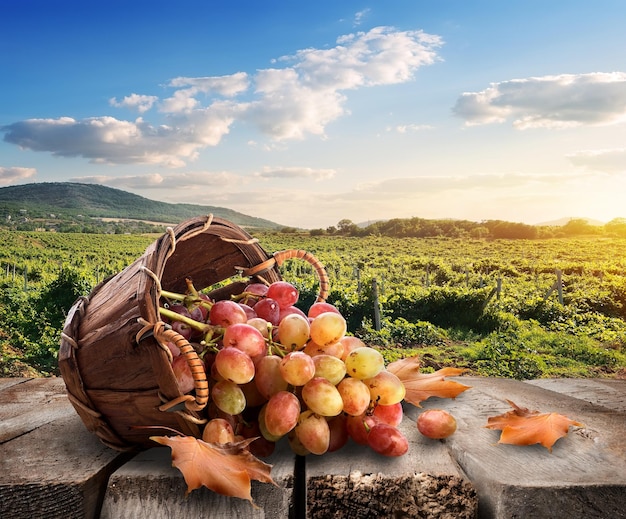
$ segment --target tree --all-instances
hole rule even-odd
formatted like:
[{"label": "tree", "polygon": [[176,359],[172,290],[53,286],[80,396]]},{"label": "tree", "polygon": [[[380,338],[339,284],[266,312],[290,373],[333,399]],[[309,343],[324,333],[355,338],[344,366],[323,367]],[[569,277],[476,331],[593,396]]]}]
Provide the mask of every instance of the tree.
[{"label": "tree", "polygon": [[338,222],[337,227],[339,233],[345,235],[354,234],[357,230],[357,225],[352,222],[351,220],[347,219],[343,219]]}]

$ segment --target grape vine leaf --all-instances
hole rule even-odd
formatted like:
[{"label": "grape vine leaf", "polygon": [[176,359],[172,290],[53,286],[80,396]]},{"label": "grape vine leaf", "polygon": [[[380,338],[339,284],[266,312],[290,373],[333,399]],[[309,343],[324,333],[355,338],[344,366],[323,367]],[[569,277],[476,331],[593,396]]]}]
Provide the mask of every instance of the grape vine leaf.
[{"label": "grape vine leaf", "polygon": [[222,444],[208,443],[194,437],[186,436],[152,436],[152,440],[160,444],[170,447],[172,452],[172,465],[180,470],[187,484],[187,494],[196,489],[204,486],[215,492],[225,496],[236,497],[248,500],[255,506],[251,494],[251,479],[267,483],[275,484],[270,474],[272,466],[263,462],[251,454],[247,448],[255,438],[246,439],[240,442]]},{"label": "grape vine leaf", "polygon": [[518,445],[530,445],[539,443],[551,452],[555,441],[568,434],[570,426],[584,427],[584,424],[557,413],[545,413],[520,407],[508,399],[507,401],[514,409],[500,415],[488,418],[488,423],[483,427],[502,431],[498,443]]},{"label": "grape vine leaf", "polygon": [[403,383],[406,390],[405,401],[419,407],[421,402],[433,396],[444,398],[454,398],[471,387],[458,382],[444,379],[447,376],[455,376],[459,375],[465,371],[464,369],[449,367],[442,368],[432,373],[420,373],[420,359],[416,356],[398,360],[391,363],[387,366],[387,370],[395,374]]}]

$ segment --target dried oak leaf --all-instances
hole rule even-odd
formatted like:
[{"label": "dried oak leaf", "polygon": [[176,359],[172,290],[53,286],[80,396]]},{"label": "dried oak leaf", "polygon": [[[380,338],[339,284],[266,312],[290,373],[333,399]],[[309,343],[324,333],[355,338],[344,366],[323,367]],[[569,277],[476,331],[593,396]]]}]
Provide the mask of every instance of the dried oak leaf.
[{"label": "dried oak leaf", "polygon": [[459,375],[465,371],[464,369],[449,367],[443,368],[428,374],[420,373],[420,363],[418,357],[408,357],[391,363],[387,366],[387,370],[395,374],[403,383],[406,390],[405,401],[419,407],[421,402],[433,396],[444,398],[454,398],[463,392],[471,387],[455,381],[446,380],[445,376],[455,376]]},{"label": "dried oak leaf", "polygon": [[184,436],[154,436],[150,438],[159,444],[170,446],[172,453],[172,465],[180,470],[187,484],[187,494],[203,485],[211,490],[222,495],[247,499],[254,505],[251,495],[251,479],[275,484],[270,474],[272,466],[263,462],[251,454],[247,448],[255,438],[247,439],[241,442],[222,444],[208,443],[194,437]]},{"label": "dried oak leaf", "polygon": [[543,413],[520,407],[508,399],[507,401],[514,409],[503,414],[488,418],[488,424],[484,427],[503,431],[498,443],[518,445],[530,445],[539,443],[551,452],[553,444],[560,438],[567,435],[570,426],[584,427],[582,423],[572,420],[565,416],[555,413]]}]

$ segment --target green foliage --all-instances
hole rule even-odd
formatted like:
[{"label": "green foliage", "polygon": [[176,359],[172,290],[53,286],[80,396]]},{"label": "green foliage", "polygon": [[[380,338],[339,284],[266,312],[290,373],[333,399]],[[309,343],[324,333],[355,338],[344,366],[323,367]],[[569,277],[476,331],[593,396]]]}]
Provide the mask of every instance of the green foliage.
[{"label": "green foliage", "polygon": [[[613,376],[626,368],[626,239],[481,240],[468,238],[392,238],[380,235],[359,238],[337,235],[331,230],[323,235],[281,231],[260,233],[255,235],[269,253],[286,249],[304,249],[315,255],[325,266],[332,287],[327,301],[337,306],[347,320],[349,332],[380,348],[387,360],[418,353],[428,370],[448,365],[467,368],[471,373],[518,378],[553,376]],[[55,373],[60,330],[66,313],[77,297],[107,277],[116,274],[140,257],[156,236],[75,234],[0,231],[3,246],[0,250],[0,374],[26,373]],[[306,309],[315,301],[320,283],[311,265],[293,258],[280,266],[283,278],[294,283],[300,291],[299,307]],[[556,269],[562,270],[563,305],[553,290]],[[374,307],[377,300],[382,320],[382,330],[374,330]],[[352,222],[342,222],[342,231],[352,229]],[[376,282],[378,300],[372,288]],[[494,292],[500,282],[501,293]]]}]

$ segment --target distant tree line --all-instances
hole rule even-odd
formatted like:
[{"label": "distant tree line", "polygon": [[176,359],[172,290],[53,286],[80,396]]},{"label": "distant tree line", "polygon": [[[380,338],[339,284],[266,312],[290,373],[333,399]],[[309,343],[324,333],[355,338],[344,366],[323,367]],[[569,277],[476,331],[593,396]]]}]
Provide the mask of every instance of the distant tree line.
[{"label": "distant tree line", "polygon": [[[342,219],[336,226],[332,226],[325,229],[313,229],[309,232],[312,236],[331,235],[352,236],[356,237],[363,236],[377,235],[401,238],[406,237],[438,237],[461,238],[490,239],[542,239],[559,237],[592,236],[626,237],[626,218],[616,218],[603,225],[592,225],[584,219],[572,219],[562,226],[538,226],[500,220],[487,220],[479,222],[464,220],[442,219],[426,219],[414,217],[407,219],[394,219],[376,222],[366,226],[359,226],[348,219]],[[287,228],[283,232],[290,232]]]}]

